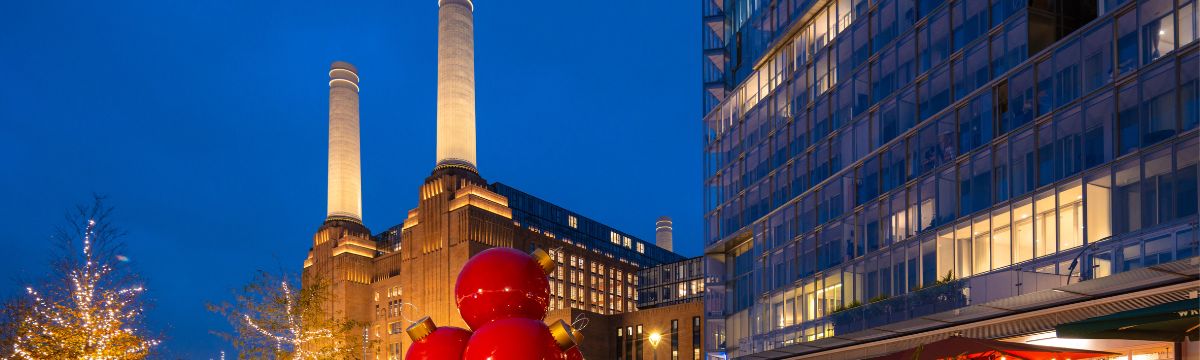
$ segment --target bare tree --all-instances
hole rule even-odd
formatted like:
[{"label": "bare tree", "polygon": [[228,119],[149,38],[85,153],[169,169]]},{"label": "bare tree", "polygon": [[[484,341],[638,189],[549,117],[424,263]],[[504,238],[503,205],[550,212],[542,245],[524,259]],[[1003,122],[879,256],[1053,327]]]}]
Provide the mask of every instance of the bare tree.
[{"label": "bare tree", "polygon": [[27,286],[25,298],[5,304],[4,315],[7,319],[1,332],[11,351],[10,358],[30,360],[53,359],[144,359],[160,342],[148,337],[142,328],[143,312],[142,289],[132,271],[116,258],[121,246],[117,240],[122,234],[107,220],[112,209],[104,206],[102,197],[96,196],[92,205],[79,207],[68,215],[66,225],[60,228],[56,237],[61,253],[52,263],[53,272],[41,287]]},{"label": "bare tree", "polygon": [[297,287],[285,276],[281,277],[260,271],[253,281],[235,293],[235,302],[209,306],[209,310],[226,316],[235,331],[231,333],[215,333],[228,341],[239,354],[239,359],[360,359],[365,345],[358,334],[363,324],[336,319],[326,309],[330,296],[330,289],[327,283],[307,280],[302,288]]}]

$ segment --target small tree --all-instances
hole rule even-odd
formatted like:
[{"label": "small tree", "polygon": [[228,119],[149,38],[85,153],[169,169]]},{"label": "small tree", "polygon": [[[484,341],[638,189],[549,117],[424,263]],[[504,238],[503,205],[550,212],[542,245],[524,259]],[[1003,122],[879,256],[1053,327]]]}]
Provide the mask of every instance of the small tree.
[{"label": "small tree", "polygon": [[16,323],[6,327],[5,333],[11,335],[12,357],[27,360],[57,359],[120,360],[146,358],[159,341],[148,338],[140,328],[143,312],[139,296],[144,290],[141,286],[133,285],[135,277],[125,269],[112,262],[119,247],[114,240],[121,234],[106,221],[110,209],[103,207],[102,198],[97,197],[92,207],[80,207],[77,213],[69,217],[68,228],[60,229],[58,238],[65,254],[54,263],[55,273],[42,291],[31,286],[26,288],[27,298],[9,304],[4,313]]},{"label": "small tree", "polygon": [[294,285],[285,277],[278,277],[261,271],[253,281],[235,294],[235,302],[209,306],[209,310],[226,316],[234,329],[233,333],[216,333],[232,344],[239,354],[239,359],[258,359],[262,358],[308,360],[313,359],[359,359],[363,353],[364,343],[358,335],[362,324],[335,319],[326,309],[330,300],[329,287],[326,283],[314,281],[305,283],[297,292]]}]

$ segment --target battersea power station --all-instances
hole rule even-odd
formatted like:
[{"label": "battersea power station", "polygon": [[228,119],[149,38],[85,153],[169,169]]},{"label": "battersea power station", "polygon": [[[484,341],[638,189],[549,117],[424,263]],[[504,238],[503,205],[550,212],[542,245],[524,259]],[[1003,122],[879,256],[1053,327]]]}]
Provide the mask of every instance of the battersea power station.
[{"label": "battersea power station", "polygon": [[472,0],[439,0],[438,7],[437,98],[437,158],[428,177],[414,185],[419,204],[408,212],[403,222],[375,234],[363,224],[360,157],[359,70],[347,62],[334,62],[329,71],[328,214],[314,235],[310,251],[303,264],[303,278],[329,284],[331,291],[328,312],[338,318],[363,324],[363,359],[402,359],[412,341],[404,331],[414,320],[427,315],[442,325],[467,328],[456,307],[453,291],[458,273],[470,257],[492,247],[511,247],[523,251],[546,249],[559,266],[548,276],[552,308],[545,321],[588,319],[581,346],[587,359],[699,359],[701,355],[703,273],[699,259],[686,259],[671,251],[671,222],[668,218],[656,219],[656,242],[648,242],[499,182],[488,182],[478,170],[476,159],[474,49]]}]

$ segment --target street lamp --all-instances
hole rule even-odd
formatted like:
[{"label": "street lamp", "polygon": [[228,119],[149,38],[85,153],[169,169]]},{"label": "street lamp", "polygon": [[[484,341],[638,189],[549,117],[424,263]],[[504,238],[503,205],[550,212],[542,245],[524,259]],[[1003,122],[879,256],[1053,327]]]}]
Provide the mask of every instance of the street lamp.
[{"label": "street lamp", "polygon": [[653,360],[657,360],[657,346],[661,340],[662,337],[661,334],[656,332],[649,335],[649,340],[652,346]]}]

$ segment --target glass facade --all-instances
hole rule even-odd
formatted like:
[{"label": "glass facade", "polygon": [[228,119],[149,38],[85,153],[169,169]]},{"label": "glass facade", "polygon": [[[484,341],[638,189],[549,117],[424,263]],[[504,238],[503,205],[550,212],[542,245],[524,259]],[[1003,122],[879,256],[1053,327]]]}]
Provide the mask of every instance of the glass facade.
[{"label": "glass facade", "polygon": [[704,290],[703,257],[696,257],[677,262],[642,269],[638,271],[638,287],[637,306],[640,310],[701,300]]},{"label": "glass facade", "polygon": [[[709,353],[737,357],[965,306],[969,303],[1041,290],[1038,285],[970,292],[959,288],[970,278],[1016,274],[1044,274],[1083,280],[1196,255],[1197,183],[1197,82],[1196,7],[1193,0],[1086,1],[966,0],[730,0],[723,3],[726,97],[705,116],[705,181],[706,307]],[[921,302],[930,291],[958,294],[934,305]],[[861,316],[886,304],[896,316]]]}]

